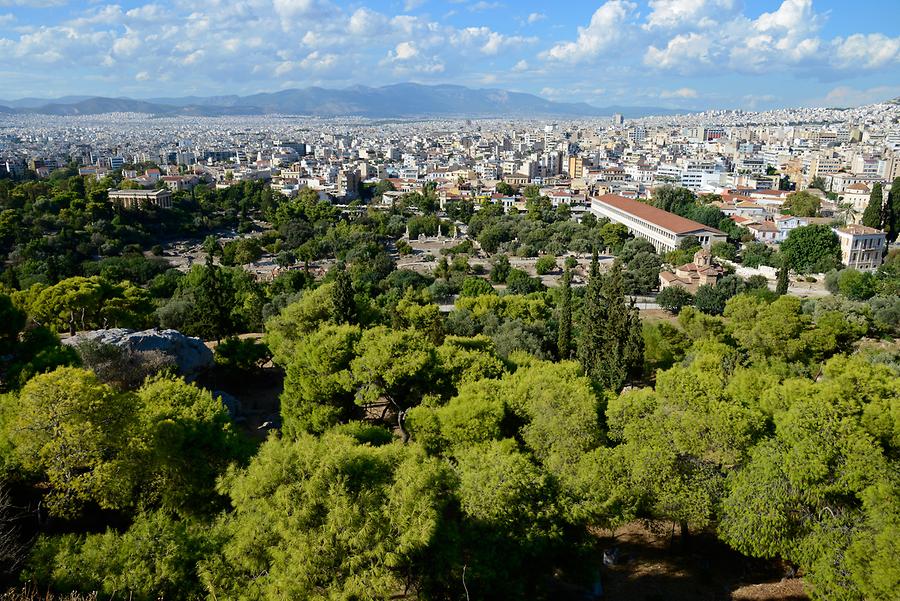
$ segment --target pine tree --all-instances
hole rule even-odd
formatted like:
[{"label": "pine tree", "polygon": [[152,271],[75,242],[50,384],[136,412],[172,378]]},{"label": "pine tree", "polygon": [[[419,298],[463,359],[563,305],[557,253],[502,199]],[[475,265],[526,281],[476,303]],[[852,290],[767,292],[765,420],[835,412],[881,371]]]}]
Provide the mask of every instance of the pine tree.
[{"label": "pine tree", "polygon": [[862,225],[876,229],[880,229],[882,225],[883,196],[881,183],[875,183],[871,192],[868,204],[863,214],[862,221]]},{"label": "pine tree", "polygon": [[785,261],[777,272],[776,294],[781,295],[787,294],[789,282],[788,273],[789,269]]},{"label": "pine tree", "polygon": [[342,264],[334,268],[338,270],[334,282],[334,287],[332,291],[332,299],[333,313],[332,318],[335,323],[348,323],[352,324],[356,322],[356,307],[352,282],[350,275],[344,268]]},{"label": "pine tree", "polygon": [[614,264],[609,274],[602,278],[599,274],[591,277],[587,287],[582,315],[578,345],[578,357],[586,374],[602,387],[617,392],[621,391],[630,374],[636,373],[643,361],[643,349],[641,325],[637,310],[633,305],[626,302],[623,273],[620,265]]},{"label": "pine tree", "polygon": [[571,300],[571,273],[568,267],[565,270],[562,280],[561,295],[559,309],[558,344],[558,354],[560,360],[566,360],[570,358],[572,353],[572,323]]}]

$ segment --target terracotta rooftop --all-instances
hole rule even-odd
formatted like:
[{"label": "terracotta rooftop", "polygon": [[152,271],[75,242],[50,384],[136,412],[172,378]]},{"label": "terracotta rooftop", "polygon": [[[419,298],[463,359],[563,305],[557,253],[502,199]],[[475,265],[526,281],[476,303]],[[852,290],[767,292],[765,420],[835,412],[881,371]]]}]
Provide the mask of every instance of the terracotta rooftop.
[{"label": "terracotta rooftop", "polygon": [[858,224],[852,224],[843,227],[837,228],[839,231],[855,235],[860,235],[883,234],[883,231],[870,227]]},{"label": "terracotta rooftop", "polygon": [[723,235],[725,234],[719,230],[655,207],[649,204],[614,194],[607,194],[591,198],[600,202],[660,227],[676,234],[686,234],[701,230]]}]

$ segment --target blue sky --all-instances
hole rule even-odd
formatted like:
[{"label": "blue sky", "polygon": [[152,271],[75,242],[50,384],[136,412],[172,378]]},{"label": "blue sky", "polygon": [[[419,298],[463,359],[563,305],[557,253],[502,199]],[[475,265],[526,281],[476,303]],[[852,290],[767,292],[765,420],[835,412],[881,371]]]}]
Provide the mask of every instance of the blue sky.
[{"label": "blue sky", "polygon": [[390,0],[346,2],[337,0],[208,0],[134,1],[0,0],[0,99],[76,94],[144,97],[182,95],[244,94],[311,85],[342,88],[357,84],[380,85],[404,81],[448,83],[531,92],[554,100],[585,101],[599,106],[612,105],[763,109],[782,106],[850,106],[900,96],[900,0],[744,0],[609,0],[604,2],[505,0]]}]

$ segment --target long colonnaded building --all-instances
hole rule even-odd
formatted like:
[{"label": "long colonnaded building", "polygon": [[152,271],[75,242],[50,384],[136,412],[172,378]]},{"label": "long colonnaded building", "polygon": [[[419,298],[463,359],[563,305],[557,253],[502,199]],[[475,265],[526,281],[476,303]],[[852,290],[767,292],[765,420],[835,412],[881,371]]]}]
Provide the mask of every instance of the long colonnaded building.
[{"label": "long colonnaded building", "polygon": [[171,208],[172,204],[172,194],[170,190],[166,189],[155,190],[135,189],[128,189],[124,190],[108,190],[108,197],[110,201],[127,209],[139,209],[145,205],[151,205],[161,208]]},{"label": "long colonnaded building", "polygon": [[658,253],[675,250],[681,241],[689,236],[696,237],[702,247],[708,248],[714,243],[727,240],[726,234],[719,230],[655,207],[649,204],[614,194],[607,194],[591,198],[590,210],[595,215],[626,226],[631,234],[647,240],[652,243]]}]

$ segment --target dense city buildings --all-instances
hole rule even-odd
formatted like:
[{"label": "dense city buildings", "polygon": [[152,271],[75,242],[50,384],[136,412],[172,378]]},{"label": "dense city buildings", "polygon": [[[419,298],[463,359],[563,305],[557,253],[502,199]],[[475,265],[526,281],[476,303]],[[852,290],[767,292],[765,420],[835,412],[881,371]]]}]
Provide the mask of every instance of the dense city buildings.
[{"label": "dense city buildings", "polygon": [[[442,207],[454,201],[499,203],[506,211],[526,210],[523,188],[532,184],[557,207],[566,204],[575,220],[590,212],[624,224],[636,235],[649,239],[658,250],[672,250],[685,235],[699,235],[707,247],[722,238],[717,227],[677,224],[660,212],[651,220],[622,209],[624,203],[645,213],[654,189],[664,185],[684,187],[709,201],[761,243],[780,245],[794,228],[820,221],[860,225],[875,186],[887,190],[900,171],[900,106],[891,102],[848,109],[782,109],[765,112],[717,111],[660,117],[577,120],[479,120],[383,121],[355,118],[315,118],[298,116],[156,117],[129,113],[64,117],[26,114],[0,116],[0,171],[11,177],[48,177],[55,168],[75,162],[79,173],[99,180],[111,174],[121,175],[130,189],[188,191],[201,181],[221,189],[245,181],[262,180],[279,193],[292,197],[307,188],[339,205],[362,201],[363,187],[388,179],[397,192],[416,192],[432,185]],[[783,207],[790,193],[805,191],[819,199],[815,215],[792,215]],[[109,200],[139,207],[143,192],[111,192]],[[148,191],[146,200],[166,207],[167,195]],[[618,208],[603,202],[614,198]]]}]

